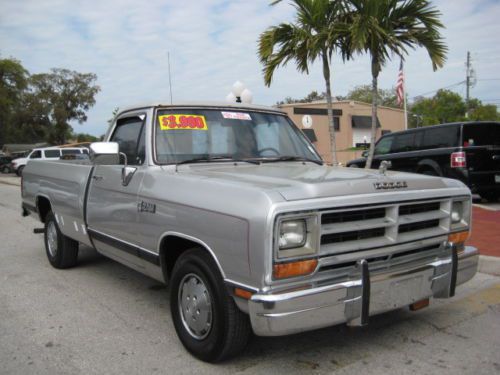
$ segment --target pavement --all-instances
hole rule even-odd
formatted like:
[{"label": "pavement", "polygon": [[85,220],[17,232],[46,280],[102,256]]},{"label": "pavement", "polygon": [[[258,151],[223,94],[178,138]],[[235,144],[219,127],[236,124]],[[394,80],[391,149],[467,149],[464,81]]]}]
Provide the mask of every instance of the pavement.
[{"label": "pavement", "polygon": [[500,371],[498,351],[500,344],[500,277],[479,272],[470,282],[457,288],[457,295],[452,299],[433,300],[428,308],[415,312],[403,309],[373,317],[367,327],[353,329],[343,325],[291,336],[272,338],[254,337],[242,355],[230,361],[215,365],[200,362],[186,352],[176,336],[170,316],[168,291],[164,285],[99,255],[88,247],[81,247],[78,267],[66,270],[57,270],[51,267],[46,259],[42,235],[33,234],[33,228],[42,227],[33,217],[21,218],[19,187],[0,182],[0,374],[151,374],[361,374],[494,374]]}]

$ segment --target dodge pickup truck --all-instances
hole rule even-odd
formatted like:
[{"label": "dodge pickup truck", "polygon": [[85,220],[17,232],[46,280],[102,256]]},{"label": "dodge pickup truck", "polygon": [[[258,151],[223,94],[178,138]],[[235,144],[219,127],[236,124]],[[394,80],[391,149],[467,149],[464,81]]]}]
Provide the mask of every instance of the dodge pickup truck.
[{"label": "dodge pickup truck", "polygon": [[390,171],[346,168],[327,166],[304,135],[283,112],[268,107],[220,104],[149,105],[130,108],[119,113],[106,136],[106,142],[92,143],[88,160],[32,161],[25,167],[22,182],[22,214],[35,213],[44,225],[45,250],[50,264],[56,268],[68,268],[77,265],[79,244],[89,245],[102,254],[169,285],[172,320],[178,336],[186,349],[199,359],[212,362],[223,360],[242,351],[252,333],[265,336],[285,335],[344,323],[354,326],[367,325],[371,315],[405,307],[415,310],[427,306],[431,298],[448,298],[454,295],[456,286],[472,278],[477,271],[478,250],[465,245],[471,225],[471,191],[458,180]]}]

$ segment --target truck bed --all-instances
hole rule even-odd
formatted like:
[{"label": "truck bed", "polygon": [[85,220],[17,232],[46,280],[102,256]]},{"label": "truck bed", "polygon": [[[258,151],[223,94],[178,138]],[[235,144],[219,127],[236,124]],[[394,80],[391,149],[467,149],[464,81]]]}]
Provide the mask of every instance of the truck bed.
[{"label": "truck bed", "polygon": [[86,229],[85,204],[86,191],[93,167],[88,160],[35,161],[28,162],[23,173],[23,183],[24,189],[23,204],[28,207],[37,208],[39,203],[36,198],[44,197],[49,200],[60,229],[63,234],[87,245],[91,245]]}]

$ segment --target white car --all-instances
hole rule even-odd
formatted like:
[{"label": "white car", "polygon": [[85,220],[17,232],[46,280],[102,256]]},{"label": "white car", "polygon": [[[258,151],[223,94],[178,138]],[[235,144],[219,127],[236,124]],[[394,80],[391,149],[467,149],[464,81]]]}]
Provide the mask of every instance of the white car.
[{"label": "white car", "polygon": [[18,176],[22,176],[22,172],[28,161],[33,159],[42,160],[59,160],[62,156],[67,155],[84,154],[88,154],[88,149],[84,148],[69,148],[49,147],[47,148],[38,148],[34,149],[25,157],[19,158],[12,160],[12,167]]}]

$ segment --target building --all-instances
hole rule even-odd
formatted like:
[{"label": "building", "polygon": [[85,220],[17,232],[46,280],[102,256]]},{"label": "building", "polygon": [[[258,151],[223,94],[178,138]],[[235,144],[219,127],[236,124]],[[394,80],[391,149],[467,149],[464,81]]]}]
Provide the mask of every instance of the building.
[{"label": "building", "polygon": [[[337,160],[344,165],[348,161],[361,156],[362,148],[369,146],[371,130],[371,104],[354,101],[338,101],[333,103],[333,112],[336,137]],[[323,160],[332,163],[332,156],[330,142],[330,130],[328,122],[326,101],[315,101],[317,102],[284,104],[278,107],[286,112],[298,127],[302,129],[313,143]],[[377,139],[385,133],[404,130],[404,111],[396,108],[379,106],[377,116],[378,123],[377,132]]]}]

